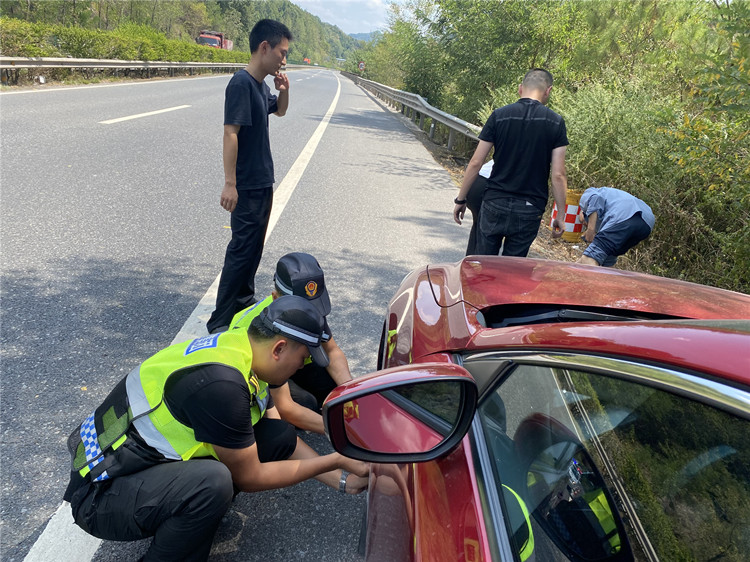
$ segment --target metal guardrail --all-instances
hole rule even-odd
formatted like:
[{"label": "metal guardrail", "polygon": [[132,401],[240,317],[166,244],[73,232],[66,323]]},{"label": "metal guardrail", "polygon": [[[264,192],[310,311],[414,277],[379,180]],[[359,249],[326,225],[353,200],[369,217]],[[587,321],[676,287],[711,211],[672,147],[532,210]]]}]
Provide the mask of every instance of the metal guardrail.
[{"label": "metal guardrail", "polygon": [[[10,77],[12,72],[24,69],[64,68],[83,69],[106,69],[123,70],[127,73],[132,70],[147,70],[147,76],[151,78],[151,71],[159,71],[168,70],[171,77],[175,70],[189,70],[191,74],[194,69],[208,69],[216,71],[226,71],[237,70],[245,67],[247,63],[197,62],[150,61],[136,60],[55,58],[49,57],[20,57],[0,56],[0,72],[3,76],[3,85]],[[293,64],[285,66],[285,70],[290,70],[309,67],[309,65],[300,65]]]},{"label": "metal guardrail", "polygon": [[378,96],[392,103],[399,104],[404,108],[412,109],[414,113],[408,116],[415,120],[419,116],[419,126],[423,130],[425,116],[432,119],[429,135],[433,140],[435,131],[434,123],[439,123],[445,126],[450,130],[448,139],[447,148],[452,151],[455,141],[455,134],[459,133],[474,141],[478,141],[478,135],[481,131],[481,127],[451,115],[432,106],[423,98],[416,94],[395,89],[379,83],[364,79],[354,74],[346,72],[341,72],[342,75],[346,76],[362,87],[374,93]]},{"label": "metal guardrail", "polygon": [[201,68],[243,68],[247,63],[192,62],[147,61],[137,60],[96,59],[52,58],[16,57],[0,56],[0,70],[9,70],[27,68],[85,68],[89,69],[106,68],[145,69],[178,69]]}]

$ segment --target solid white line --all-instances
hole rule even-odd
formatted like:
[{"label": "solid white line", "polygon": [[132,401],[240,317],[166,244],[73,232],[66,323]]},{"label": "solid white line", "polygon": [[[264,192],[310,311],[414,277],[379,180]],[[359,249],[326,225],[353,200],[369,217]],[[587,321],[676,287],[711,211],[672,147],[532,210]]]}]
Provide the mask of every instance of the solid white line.
[{"label": "solid white line", "polygon": [[340,94],[341,87],[338,75],[335,75],[337,82],[337,91],[331,104],[326,114],[294,163],[282,181],[278,186],[274,192],[274,196],[273,205],[265,240],[267,241],[283,210],[289,200],[301,177],[310,161],[335,110]]},{"label": "solid white line", "polygon": [[63,502],[49,521],[44,531],[34,544],[23,562],[48,562],[52,560],[63,562],[90,561],[94,556],[102,541],[86,533],[75,524],[72,515],[69,502]]},{"label": "solid white line", "polygon": [[[92,559],[102,541],[87,534],[74,523],[69,502],[63,502],[49,521],[46,527],[25,558],[23,562],[48,562],[52,560],[59,562],[87,562]],[[273,206],[266,237],[268,239],[314,153],[335,110],[340,94],[340,81],[337,75],[337,92],[326,114],[308,142],[282,181],[275,190]],[[208,335],[206,328],[206,323],[214,307],[220,278],[219,274],[183,326],[173,340],[172,344]]]},{"label": "solid white line", "polygon": [[220,78],[232,78],[229,73],[224,75],[216,75],[203,77],[183,78],[177,78],[165,80],[154,80],[132,81],[110,84],[97,84],[81,86],[69,86],[61,87],[20,90],[0,92],[0,96],[42,93],[60,91],[68,91],[85,89],[104,88],[161,84],[170,84],[168,83],[190,80],[200,80]]},{"label": "solid white line", "polygon": [[173,107],[149,112],[127,116],[103,121],[99,122],[101,124],[112,124],[134,119],[150,116],[173,111],[188,108],[192,105],[182,105]]}]

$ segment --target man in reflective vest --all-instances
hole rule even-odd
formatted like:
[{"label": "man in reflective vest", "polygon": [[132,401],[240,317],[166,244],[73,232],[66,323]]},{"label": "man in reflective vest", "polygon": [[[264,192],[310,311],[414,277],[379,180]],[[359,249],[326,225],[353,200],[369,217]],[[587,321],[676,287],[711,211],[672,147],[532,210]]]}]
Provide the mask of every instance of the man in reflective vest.
[{"label": "man in reflective vest", "polygon": [[326,318],[331,310],[330,298],[326,288],[323,270],[316,259],[308,253],[293,252],[282,256],[277,263],[274,279],[274,289],[267,298],[237,313],[230,322],[230,329],[240,326],[247,328],[253,319],[273,301],[284,295],[295,295],[303,298],[313,305],[324,318],[324,331],[321,346],[329,359],[328,365],[324,366],[307,359],[304,366],[300,369],[282,386],[271,385],[270,390],[274,403],[283,419],[301,429],[323,434],[324,428],[320,412],[325,398],[337,386],[352,379],[348,363],[344,353],[332,337]]},{"label": "man in reflective vest", "polygon": [[[73,458],[71,476],[65,499],[70,502],[75,521],[84,531],[103,539],[125,541],[154,536],[145,560],[207,560],[215,532],[237,489],[248,492],[285,487],[313,477],[339,490],[343,469],[365,476],[367,466],[335,453],[320,457],[297,437],[293,427],[281,420],[268,394],[268,384],[281,385],[310,358],[322,366],[329,361],[321,346],[325,322],[318,310],[302,297],[286,296],[273,302],[245,328],[241,327],[165,348],[138,366],[121,381],[98,408],[71,434],[68,443]],[[353,475],[344,484],[343,491],[357,493],[366,487],[366,478]]]}]

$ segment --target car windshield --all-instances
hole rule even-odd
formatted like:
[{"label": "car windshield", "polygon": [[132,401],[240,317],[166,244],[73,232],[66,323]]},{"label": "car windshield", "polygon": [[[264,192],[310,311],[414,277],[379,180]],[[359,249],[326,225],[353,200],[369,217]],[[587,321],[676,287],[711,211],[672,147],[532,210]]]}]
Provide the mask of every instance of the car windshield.
[{"label": "car windshield", "polygon": [[699,401],[631,381],[559,366],[519,365],[493,391],[486,394],[478,407],[490,467],[509,535],[521,561],[535,553],[537,560],[745,560],[750,546],[750,425],[747,420]]},{"label": "car windshield", "polygon": [[210,37],[201,37],[198,42],[202,44],[203,44],[211,46],[219,46],[219,42],[218,38]]}]

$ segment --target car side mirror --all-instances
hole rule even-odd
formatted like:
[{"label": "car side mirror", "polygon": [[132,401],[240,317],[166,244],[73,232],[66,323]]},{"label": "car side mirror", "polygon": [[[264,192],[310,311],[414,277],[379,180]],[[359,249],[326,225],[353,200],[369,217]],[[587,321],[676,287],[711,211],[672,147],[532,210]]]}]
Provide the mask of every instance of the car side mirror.
[{"label": "car side mirror", "polygon": [[472,421],[477,401],[477,387],[471,375],[463,368],[452,364],[416,364],[384,370],[349,382],[332,391],[323,407],[323,415],[326,431],[333,446],[338,452],[348,457],[369,462],[390,463],[421,462],[440,457],[457,445],[465,435]]}]

